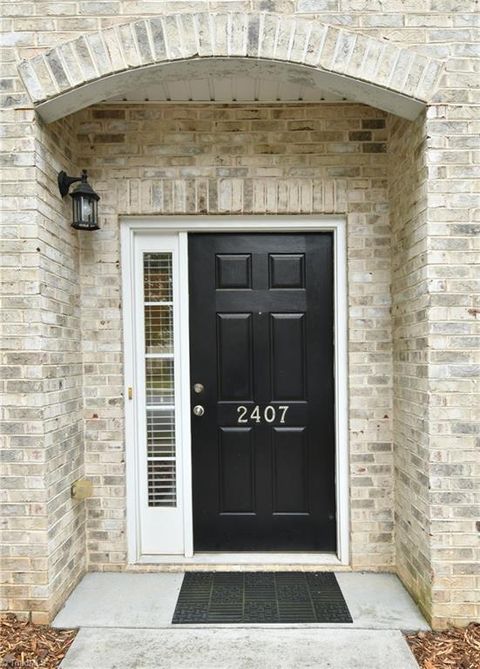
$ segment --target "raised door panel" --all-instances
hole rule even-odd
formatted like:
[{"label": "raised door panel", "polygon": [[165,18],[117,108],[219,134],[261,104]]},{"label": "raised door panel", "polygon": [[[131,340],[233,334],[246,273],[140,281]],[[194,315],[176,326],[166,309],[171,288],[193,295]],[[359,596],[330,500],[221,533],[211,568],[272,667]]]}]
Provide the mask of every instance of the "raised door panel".
[{"label": "raised door panel", "polygon": [[218,401],[248,400],[252,399],[252,377],[253,373],[252,364],[253,343],[252,338],[252,319],[251,314],[228,314],[222,313],[217,315],[217,348],[218,362],[217,366],[218,378]]},{"label": "raised door panel", "polygon": [[275,427],[272,434],[273,466],[273,491],[274,495],[273,508],[273,514],[286,514],[290,513],[305,514],[309,512],[308,503],[309,494],[308,487],[308,455],[306,437],[306,429],[302,427]]},{"label": "raised door panel", "polygon": [[284,313],[270,315],[270,328],[271,344],[270,348],[271,360],[272,390],[272,400],[277,401],[287,400],[294,401],[306,400],[305,360],[306,356],[305,345],[305,313]]},{"label": "raised door panel", "polygon": [[224,514],[255,513],[255,485],[253,437],[251,428],[221,427],[219,431],[219,466],[220,488],[219,513]]}]

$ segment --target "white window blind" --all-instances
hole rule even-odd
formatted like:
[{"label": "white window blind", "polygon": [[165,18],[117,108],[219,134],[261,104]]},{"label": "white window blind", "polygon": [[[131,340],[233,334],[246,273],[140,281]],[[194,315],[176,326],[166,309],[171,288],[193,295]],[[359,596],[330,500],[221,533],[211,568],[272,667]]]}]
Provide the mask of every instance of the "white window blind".
[{"label": "white window blind", "polygon": [[145,360],[146,400],[146,427],[147,449],[148,503],[149,507],[175,507],[177,503],[176,488],[175,402],[174,373],[172,265],[172,252],[162,252],[160,253],[144,253],[143,267],[144,287]]}]

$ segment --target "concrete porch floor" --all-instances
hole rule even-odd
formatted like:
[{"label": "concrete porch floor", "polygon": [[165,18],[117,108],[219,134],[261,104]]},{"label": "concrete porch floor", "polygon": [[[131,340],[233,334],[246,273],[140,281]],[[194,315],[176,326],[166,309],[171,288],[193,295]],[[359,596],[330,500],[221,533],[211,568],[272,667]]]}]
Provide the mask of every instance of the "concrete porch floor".
[{"label": "concrete porch floor", "polygon": [[353,624],[195,625],[172,625],[171,621],[184,573],[90,573],[83,578],[53,622],[55,627],[79,627],[80,631],[62,664],[62,669],[150,669],[232,669],[319,667],[333,669],[383,669],[388,658],[389,669],[415,669],[417,665],[402,635],[402,631],[430,629],[396,576],[390,574],[348,573],[336,573],[337,579],[353,618]]}]

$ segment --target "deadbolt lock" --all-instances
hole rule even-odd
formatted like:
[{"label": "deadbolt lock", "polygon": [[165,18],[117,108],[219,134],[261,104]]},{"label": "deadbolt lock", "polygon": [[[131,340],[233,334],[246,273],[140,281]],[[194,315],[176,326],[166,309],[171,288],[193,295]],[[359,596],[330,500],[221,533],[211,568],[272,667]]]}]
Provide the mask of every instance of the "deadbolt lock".
[{"label": "deadbolt lock", "polygon": [[204,390],[204,385],[200,383],[196,383],[193,385],[193,389],[196,394],[201,394]]}]

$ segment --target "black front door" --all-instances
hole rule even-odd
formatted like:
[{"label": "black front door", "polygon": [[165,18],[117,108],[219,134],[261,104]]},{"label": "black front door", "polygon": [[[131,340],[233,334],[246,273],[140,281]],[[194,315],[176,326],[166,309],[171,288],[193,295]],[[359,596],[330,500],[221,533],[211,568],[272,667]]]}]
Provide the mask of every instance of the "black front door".
[{"label": "black front door", "polygon": [[198,551],[336,550],[333,336],[333,238],[331,233],[299,234],[191,234],[189,238],[190,316],[194,548]]}]

